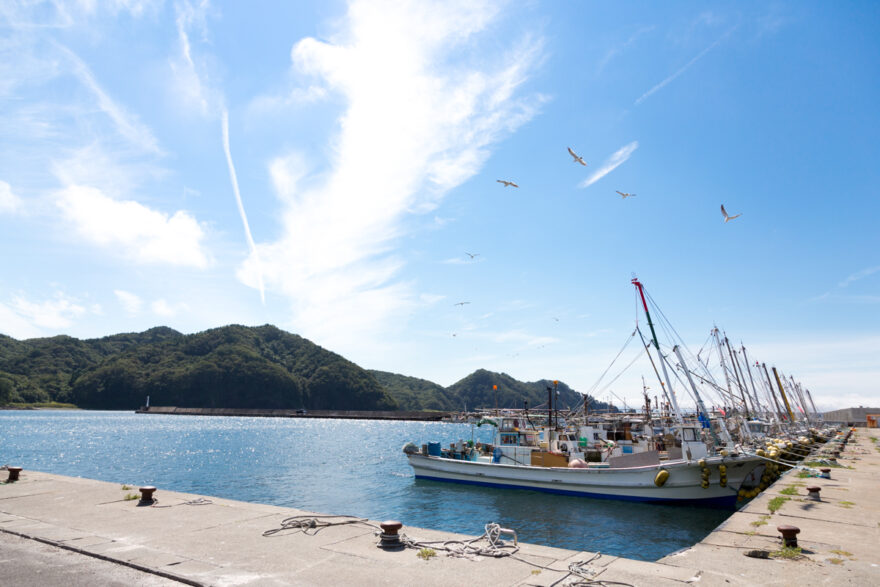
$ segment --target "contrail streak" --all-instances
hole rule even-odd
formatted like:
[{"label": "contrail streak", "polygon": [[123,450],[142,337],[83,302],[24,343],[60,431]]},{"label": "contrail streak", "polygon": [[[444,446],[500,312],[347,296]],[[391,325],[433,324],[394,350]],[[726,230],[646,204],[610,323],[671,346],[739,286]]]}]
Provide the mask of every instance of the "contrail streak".
[{"label": "contrail streak", "polygon": [[251,253],[256,261],[258,281],[262,304],[265,305],[265,295],[261,265],[256,247],[250,230],[249,225],[242,201],[230,149],[228,123],[228,111],[224,109],[222,117],[223,144],[231,179],[238,208],[240,214]]},{"label": "contrail streak", "polygon": [[724,34],[714,42],[703,50],[686,64],[674,73],[656,85],[646,92],[635,101],[635,105],[639,105],[650,96],[667,85],[682,74],[723,41],[731,34],[734,29],[731,29]]}]

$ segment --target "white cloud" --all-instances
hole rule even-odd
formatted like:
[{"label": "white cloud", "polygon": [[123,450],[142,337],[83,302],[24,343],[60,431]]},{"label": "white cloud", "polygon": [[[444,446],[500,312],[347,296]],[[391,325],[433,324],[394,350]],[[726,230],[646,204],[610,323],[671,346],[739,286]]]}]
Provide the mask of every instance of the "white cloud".
[{"label": "white cloud", "polygon": [[364,338],[379,339],[417,300],[410,284],[395,281],[404,262],[392,254],[395,240],[405,232],[407,215],[434,210],[446,192],[477,173],[489,154],[489,147],[532,117],[542,98],[518,99],[513,96],[542,54],[542,40],[525,38],[505,55],[481,50],[478,34],[490,28],[499,10],[494,3],[460,2],[455,3],[355,1],[351,4],[342,30],[327,43],[310,38],[298,42],[290,52],[297,80],[309,75],[319,79],[318,86],[343,97],[347,106],[339,121],[340,132],[330,145],[330,169],[306,188],[300,186],[306,173],[300,159],[284,156],[271,163],[272,180],[286,208],[281,219],[283,236],[274,243],[262,244],[238,271],[239,280],[256,288],[263,273],[268,288],[275,288],[290,299],[295,329],[344,352],[363,344]]},{"label": "white cloud", "polygon": [[12,308],[18,315],[37,327],[53,329],[67,328],[73,324],[73,320],[86,313],[86,309],[75,301],[58,291],[52,299],[37,303],[29,301],[21,295],[14,296],[12,302]]},{"label": "white cloud", "polygon": [[118,251],[128,258],[140,263],[150,263],[205,268],[209,265],[209,257],[202,244],[205,234],[202,226],[186,211],[178,211],[170,216],[151,209],[135,201],[117,201],[94,188],[74,185],[66,188],[58,193],[56,202],[68,220],[73,223],[82,238],[95,244]]},{"label": "white cloud", "polygon": [[41,336],[41,331],[36,327],[30,321],[8,306],[0,302],[0,333],[19,339],[35,338]]},{"label": "white cloud", "polygon": [[23,208],[23,203],[20,197],[13,192],[10,184],[4,181],[0,180],[0,213],[15,213]]},{"label": "white cloud", "polygon": [[184,303],[171,304],[164,299],[159,299],[151,303],[151,309],[156,315],[167,318],[176,316],[177,315],[189,311],[189,306]]},{"label": "white cloud", "polygon": [[139,313],[143,304],[143,300],[135,294],[122,290],[114,290],[114,293],[120,303],[128,315],[135,315]]},{"label": "white cloud", "polygon": [[609,157],[588,179],[581,183],[579,187],[585,188],[600,180],[629,159],[632,154],[639,146],[638,141],[634,141],[621,148]]}]

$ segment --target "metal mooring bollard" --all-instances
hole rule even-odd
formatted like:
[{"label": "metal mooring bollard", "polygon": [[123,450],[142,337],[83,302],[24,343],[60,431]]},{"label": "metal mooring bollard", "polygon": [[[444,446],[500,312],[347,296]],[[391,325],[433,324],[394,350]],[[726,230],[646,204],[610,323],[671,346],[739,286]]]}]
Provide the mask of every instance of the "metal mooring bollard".
[{"label": "metal mooring bollard", "polygon": [[385,549],[394,549],[402,546],[398,532],[403,526],[401,522],[394,520],[388,520],[379,524],[382,531],[380,535],[379,547]]},{"label": "metal mooring bollard", "polygon": [[8,469],[9,476],[8,474],[7,482],[14,482],[19,480],[19,475],[23,468],[14,466],[9,466]]},{"label": "metal mooring bollard", "polygon": [[141,498],[138,505],[148,505],[154,503],[153,494],[156,490],[156,487],[152,486],[145,486],[140,488]]},{"label": "metal mooring bollard", "polygon": [[831,478],[830,474],[831,470],[830,468],[820,468],[820,473],[819,478],[831,479]]},{"label": "metal mooring bollard", "polygon": [[800,531],[800,529],[796,527],[788,525],[782,525],[777,527],[777,530],[782,534],[784,547],[797,548],[797,535]]},{"label": "metal mooring bollard", "polygon": [[808,492],[808,495],[806,499],[817,501],[821,501],[820,495],[821,487],[815,486],[811,486],[806,488]]}]

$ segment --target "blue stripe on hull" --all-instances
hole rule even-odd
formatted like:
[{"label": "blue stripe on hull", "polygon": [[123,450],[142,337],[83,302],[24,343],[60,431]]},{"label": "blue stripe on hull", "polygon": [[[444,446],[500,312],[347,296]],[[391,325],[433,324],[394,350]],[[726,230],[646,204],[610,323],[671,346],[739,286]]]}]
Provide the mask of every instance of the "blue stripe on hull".
[{"label": "blue stripe on hull", "polygon": [[530,490],[562,495],[615,500],[672,505],[687,505],[705,507],[729,509],[736,509],[737,497],[736,492],[730,496],[701,499],[680,499],[652,498],[596,493],[558,489],[554,489],[521,485],[504,484],[479,481],[452,479],[415,474],[415,478],[427,480],[497,488]]}]

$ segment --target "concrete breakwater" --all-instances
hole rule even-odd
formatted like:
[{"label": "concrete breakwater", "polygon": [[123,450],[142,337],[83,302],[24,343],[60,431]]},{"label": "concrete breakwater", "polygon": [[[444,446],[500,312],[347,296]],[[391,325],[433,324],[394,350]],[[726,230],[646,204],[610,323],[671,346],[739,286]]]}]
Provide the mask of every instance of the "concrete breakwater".
[{"label": "concrete breakwater", "polygon": [[225,408],[193,408],[166,406],[140,407],[135,413],[144,414],[187,415],[204,416],[272,417],[295,418],[320,418],[343,419],[382,420],[433,421],[439,421],[451,414],[447,412],[421,411],[372,411],[338,410],[269,409]]},{"label": "concrete breakwater", "polygon": [[[568,585],[578,580],[635,585],[753,585],[880,584],[880,551],[875,547],[880,533],[880,438],[872,439],[871,430],[855,434],[828,478],[802,477],[798,468],[788,472],[760,496],[732,516],[698,544],[650,563],[611,556],[514,542],[512,534],[502,534],[503,543],[491,544],[491,537],[465,536],[411,527],[403,520],[404,545],[379,549],[381,522],[167,491],[158,479],[149,502],[137,487],[22,470],[17,481],[0,483],[0,552],[6,536],[23,537],[192,585],[347,585],[351,584],[424,585]],[[798,549],[783,549],[779,526],[797,527]],[[646,527],[644,531],[663,536],[663,527]],[[584,532],[602,532],[579,519]]]}]

